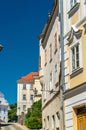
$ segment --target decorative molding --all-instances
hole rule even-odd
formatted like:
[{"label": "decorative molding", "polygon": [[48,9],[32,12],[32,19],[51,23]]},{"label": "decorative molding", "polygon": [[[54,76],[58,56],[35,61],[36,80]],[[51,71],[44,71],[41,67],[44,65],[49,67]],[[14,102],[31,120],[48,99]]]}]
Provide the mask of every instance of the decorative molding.
[{"label": "decorative molding", "polygon": [[84,34],[86,34],[86,22],[83,26],[85,30]]},{"label": "decorative molding", "polygon": [[86,91],[86,82],[83,83],[78,85],[73,88],[66,91],[65,90],[64,96],[64,100],[71,98],[82,93]]},{"label": "decorative molding", "polygon": [[82,36],[82,30],[80,29],[78,30],[77,28],[73,27],[71,27],[71,30],[67,39],[69,43],[72,43],[73,42],[74,36],[78,39]]}]

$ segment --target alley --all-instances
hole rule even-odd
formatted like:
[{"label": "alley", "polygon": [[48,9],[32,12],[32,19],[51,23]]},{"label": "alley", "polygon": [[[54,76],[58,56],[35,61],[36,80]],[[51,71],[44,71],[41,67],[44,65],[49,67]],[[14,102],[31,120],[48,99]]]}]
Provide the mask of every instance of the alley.
[{"label": "alley", "polygon": [[1,130],[29,130],[24,126],[22,126],[16,123],[11,123],[7,124],[3,124],[1,127]]}]

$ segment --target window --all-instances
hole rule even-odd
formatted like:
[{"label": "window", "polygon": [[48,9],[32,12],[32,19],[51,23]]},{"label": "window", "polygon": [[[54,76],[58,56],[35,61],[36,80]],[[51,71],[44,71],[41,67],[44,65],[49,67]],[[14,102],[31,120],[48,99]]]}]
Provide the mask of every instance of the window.
[{"label": "window", "polygon": [[33,90],[33,84],[30,85],[30,90]]},{"label": "window", "polygon": [[53,114],[52,119],[52,129],[54,130],[55,128],[55,116]]},{"label": "window", "polygon": [[26,95],[24,94],[23,96],[23,100],[26,100]]},{"label": "window", "polygon": [[55,45],[55,54],[57,50],[57,34],[56,32],[54,37]]},{"label": "window", "polygon": [[45,66],[47,62],[47,51],[45,49]]},{"label": "window", "polygon": [[52,88],[52,71],[50,74],[50,91]]},{"label": "window", "polygon": [[57,64],[55,64],[55,72],[57,72]]},{"label": "window", "polygon": [[26,84],[23,84],[23,88],[25,91],[26,88]]},{"label": "window", "polygon": [[49,129],[49,116],[47,116],[47,129]]},{"label": "window", "polygon": [[34,91],[34,95],[37,95],[38,91],[35,87]]},{"label": "window", "polygon": [[70,0],[70,4],[71,8],[77,3],[77,0]]},{"label": "window", "polygon": [[72,64],[71,62],[72,65],[71,70],[72,68],[72,72],[76,70],[80,67],[80,54],[79,47],[79,43],[78,43],[71,48],[71,60]]},{"label": "window", "polygon": [[5,111],[6,111],[4,108],[4,113],[5,115]]},{"label": "window", "polygon": [[33,95],[30,95],[30,100],[33,100]]},{"label": "window", "polygon": [[23,105],[23,110],[26,111],[26,105]]},{"label": "window", "polygon": [[52,59],[52,44],[50,44],[50,63]]},{"label": "window", "polygon": [[44,119],[44,124],[43,122],[44,127],[42,128],[46,129],[46,119]]}]

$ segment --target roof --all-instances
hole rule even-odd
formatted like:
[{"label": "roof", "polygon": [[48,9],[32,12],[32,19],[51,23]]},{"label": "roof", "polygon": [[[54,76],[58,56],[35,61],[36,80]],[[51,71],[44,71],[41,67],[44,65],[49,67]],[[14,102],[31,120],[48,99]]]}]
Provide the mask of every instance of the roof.
[{"label": "roof", "polygon": [[56,9],[57,7],[58,9],[59,2],[58,4],[58,0],[54,0],[53,4],[53,8],[51,14],[49,12],[48,17],[48,18],[46,23],[40,35],[39,34],[39,39],[42,39],[42,44],[43,46],[43,42],[45,38],[47,32],[52,19],[55,11]]},{"label": "roof", "polygon": [[34,80],[34,76],[38,76],[40,74],[37,72],[32,72],[27,75],[20,78],[21,81],[28,81],[33,82]]}]

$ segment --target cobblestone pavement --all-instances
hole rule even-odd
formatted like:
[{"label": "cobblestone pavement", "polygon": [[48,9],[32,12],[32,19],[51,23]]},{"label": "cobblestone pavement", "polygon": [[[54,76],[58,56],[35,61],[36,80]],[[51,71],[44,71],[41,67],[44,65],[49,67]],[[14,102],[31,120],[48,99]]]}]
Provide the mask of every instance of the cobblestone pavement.
[{"label": "cobblestone pavement", "polygon": [[2,125],[0,130],[30,130],[24,126],[19,125],[21,124],[15,123],[11,123],[7,124],[4,124]]}]

